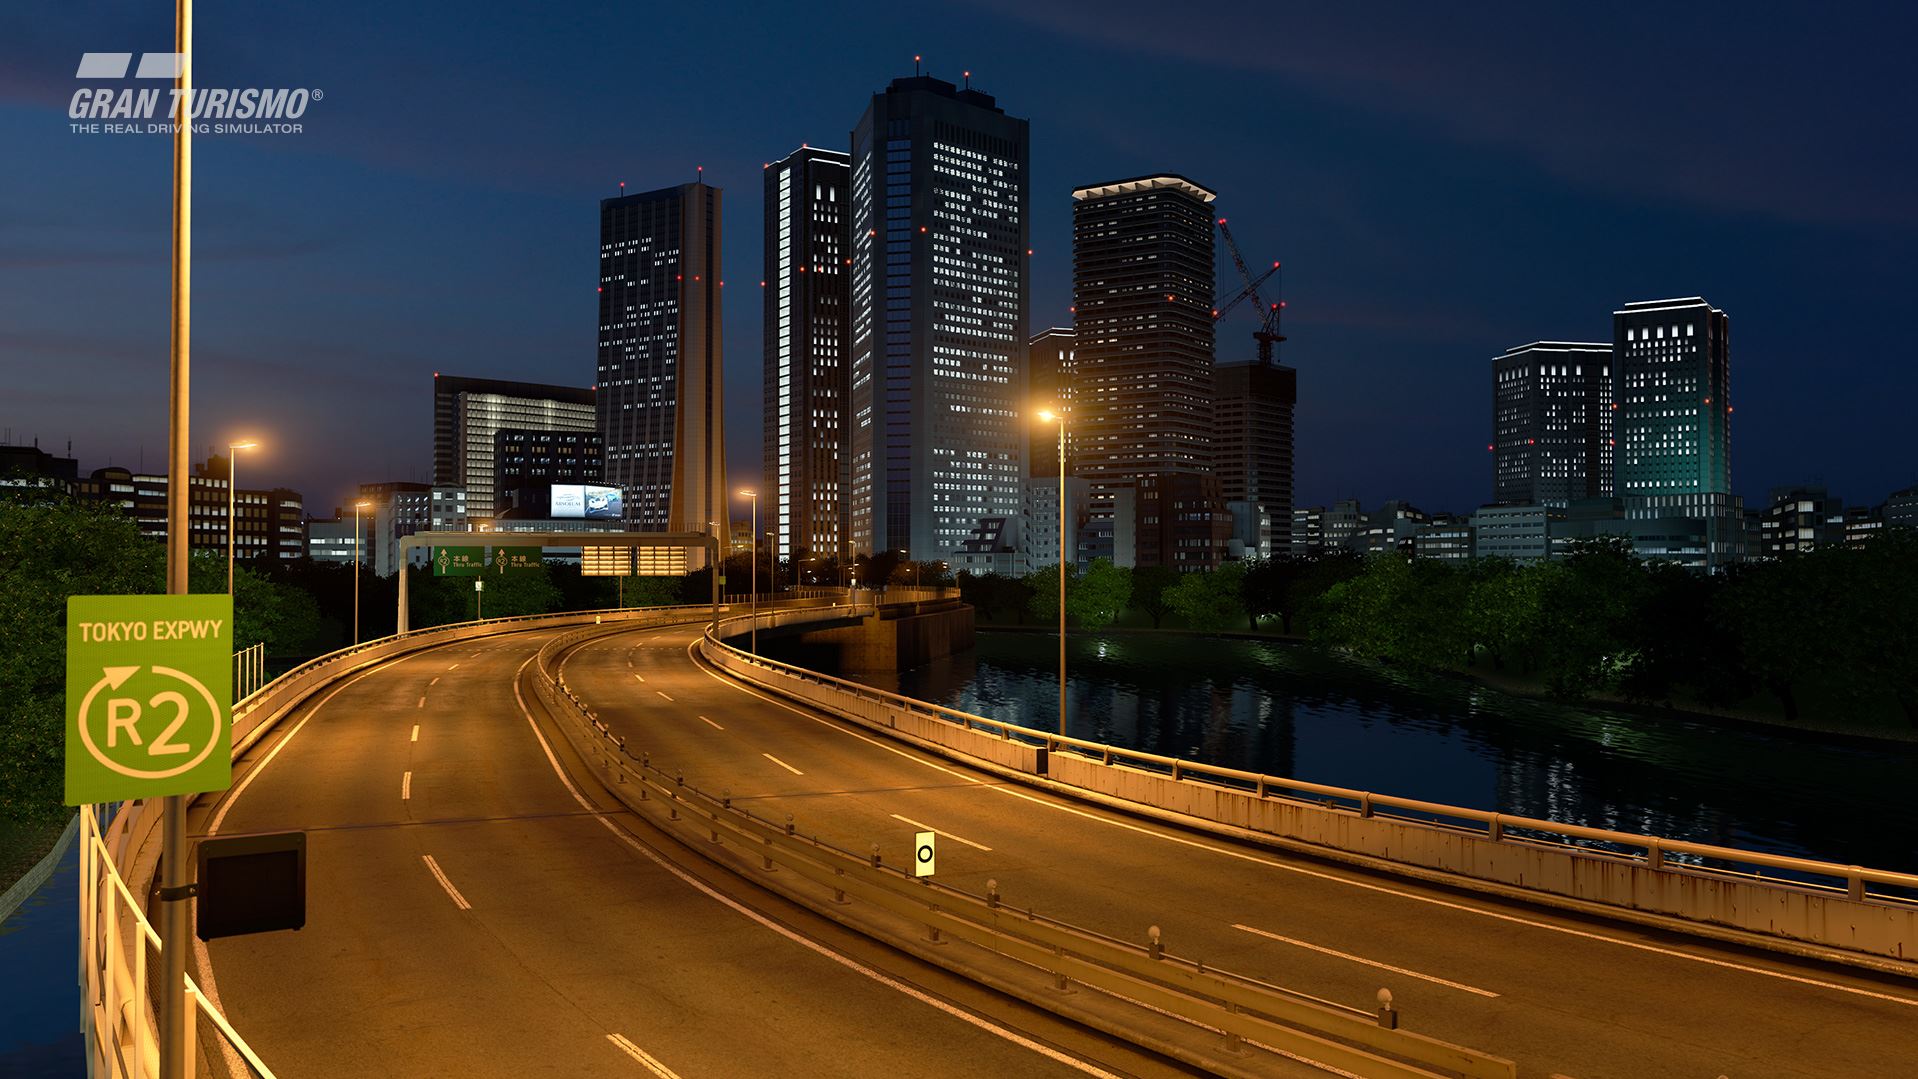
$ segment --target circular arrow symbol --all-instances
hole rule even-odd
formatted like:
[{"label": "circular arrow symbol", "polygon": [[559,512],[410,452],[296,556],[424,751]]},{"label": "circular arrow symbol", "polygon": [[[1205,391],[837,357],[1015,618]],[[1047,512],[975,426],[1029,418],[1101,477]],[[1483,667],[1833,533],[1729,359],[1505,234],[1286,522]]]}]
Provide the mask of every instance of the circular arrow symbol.
[{"label": "circular arrow symbol", "polygon": [[[194,677],[173,668],[156,665],[150,668],[153,675],[177,681],[205,704],[207,721],[197,715],[191,697],[172,690],[155,693],[145,704],[156,708],[170,703],[176,709],[172,721],[149,740],[141,738],[137,725],[145,707],[136,697],[110,697],[106,717],[93,717],[92,708],[102,690],[117,690],[142,669],[137,666],[103,668],[103,676],[90,687],[79,705],[77,722],[82,743],[97,762],[117,773],[137,779],[165,779],[188,772],[203,762],[218,743],[222,712],[209,690]],[[127,765],[107,751],[117,744],[116,733],[124,731],[133,745],[144,747],[146,757],[166,761],[166,767],[138,768]],[[182,744],[171,741],[181,728],[190,725],[196,728],[205,727],[205,743],[195,752],[191,743]],[[93,727],[98,718],[106,719],[108,749],[104,749],[95,741]],[[175,765],[171,758],[183,753],[188,759]]]}]

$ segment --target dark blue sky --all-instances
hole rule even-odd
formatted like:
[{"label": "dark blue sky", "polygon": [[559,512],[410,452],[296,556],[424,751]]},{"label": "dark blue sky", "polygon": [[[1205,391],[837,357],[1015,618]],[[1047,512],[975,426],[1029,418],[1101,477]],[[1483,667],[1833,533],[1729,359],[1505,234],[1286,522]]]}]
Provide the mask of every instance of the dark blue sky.
[{"label": "dark blue sky", "polygon": [[[691,180],[696,164],[725,192],[726,350],[730,468],[745,483],[759,467],[761,165],[804,142],[841,147],[870,95],[924,54],[930,73],[973,81],[1032,124],[1033,327],[1070,323],[1070,188],[1079,183],[1168,169],[1212,185],[1252,261],[1285,260],[1286,361],[1299,368],[1298,489],[1301,503],[1405,497],[1429,509],[1468,509],[1489,497],[1489,361],[1506,347],[1542,338],[1609,340],[1611,310],[1626,300],[1700,294],[1732,315],[1735,481],[1750,501],[1774,484],[1822,480],[1856,503],[1918,480],[1911,317],[1918,157],[1907,45],[1918,23],[1913,7],[1717,5],[1680,13],[1570,5],[1330,7],[1109,2],[1087,8],[1014,0],[955,5],[281,4],[203,0],[196,5],[199,83],[321,88],[298,136],[196,139],[195,445],[256,433],[269,443],[243,479],[294,485],[322,512],[362,481],[429,477],[432,371],[590,384],[594,373],[597,198]],[[162,462],[167,358],[169,148],[164,137],[71,134],[65,113],[82,51],[170,51],[172,4],[33,2],[0,15],[0,426],[57,450],[70,438],[83,467]],[[1249,320],[1222,327],[1220,356],[1251,355]]]}]

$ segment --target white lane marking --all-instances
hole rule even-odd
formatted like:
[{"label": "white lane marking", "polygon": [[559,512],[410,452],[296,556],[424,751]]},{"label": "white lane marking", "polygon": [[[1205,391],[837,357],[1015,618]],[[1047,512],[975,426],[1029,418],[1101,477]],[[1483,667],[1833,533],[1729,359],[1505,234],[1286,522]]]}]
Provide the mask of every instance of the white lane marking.
[{"label": "white lane marking", "polygon": [[681,1079],[678,1075],[665,1065],[622,1035],[615,1033],[607,1034],[607,1039],[659,1079]]},{"label": "white lane marking", "polygon": [[435,676],[429,683],[429,687],[436,684],[440,680],[440,676]]},{"label": "white lane marking", "polygon": [[656,690],[655,692],[664,699],[670,702],[675,699],[663,691]]},{"label": "white lane marking", "polygon": [[455,662],[448,667],[447,670],[450,671],[457,668],[460,664],[459,662]]},{"label": "white lane marking", "polygon": [[241,780],[217,810],[208,827],[207,836],[217,834],[227,814],[251,784],[284,748],[334,697],[362,679],[410,657],[401,656],[372,667],[344,682],[319,701]]},{"label": "white lane marking", "polygon": [[982,851],[990,852],[992,848],[976,842],[966,839],[924,823],[896,814],[889,814],[895,819],[910,825],[921,831],[931,831],[947,838]]},{"label": "white lane marking", "polygon": [[[551,748],[530,713],[519,690],[519,677],[516,671],[514,686],[515,698],[553,771],[578,804],[623,844],[694,889],[765,928],[817,954],[959,1020],[1085,1074],[1105,1079],[1122,1079],[1118,1076],[926,993],[807,938],[724,895],[639,843],[587,800],[562,769]],[[532,662],[530,656],[519,670]]]},{"label": "white lane marking", "polygon": [[724,731],[725,727],[703,715],[699,715],[698,718],[718,730]]},{"label": "white lane marking", "polygon": [[460,909],[465,910],[471,910],[471,905],[446,876],[432,855],[423,853],[422,858],[425,864],[439,883]]},{"label": "white lane marking", "polygon": [[416,708],[423,708],[426,702],[426,697],[423,695],[418,698]]},{"label": "white lane marking", "polygon": [[419,737],[420,727],[417,723],[412,728],[410,741],[417,742]]},{"label": "white lane marking", "polygon": [[1367,966],[1399,974],[1489,998],[1498,998],[1501,994],[1443,978],[1373,960],[1242,924],[1234,923],[1233,928],[1265,938]]},{"label": "white lane marking", "polygon": [[[1299,875],[1498,920],[1722,968],[1756,974],[1780,980],[1916,1007],[1918,999],[1892,995],[1731,961],[1723,960],[1526,918],[1327,873],[1105,817],[996,784],[989,784],[926,760],[751,689],[719,675],[693,659],[693,664],[717,682],[857,739],[877,745],[904,758],[1002,794],[1113,827]],[[696,641],[687,648],[691,658]]]},{"label": "white lane marking", "polygon": [[403,773],[402,788],[402,800],[410,800],[410,786],[412,773],[410,770]]},{"label": "white lane marking", "polygon": [[783,768],[796,775],[803,775],[804,773],[776,757],[768,753],[762,753],[762,756]]},{"label": "white lane marking", "polygon": [[644,683],[646,680],[644,676],[639,674],[635,673],[635,677],[639,682]]}]

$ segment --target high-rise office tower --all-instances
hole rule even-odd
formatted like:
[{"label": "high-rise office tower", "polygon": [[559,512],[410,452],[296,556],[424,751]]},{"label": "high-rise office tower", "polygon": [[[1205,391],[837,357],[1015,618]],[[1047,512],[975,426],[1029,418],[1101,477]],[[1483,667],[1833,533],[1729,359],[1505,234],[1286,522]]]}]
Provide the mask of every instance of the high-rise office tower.
[{"label": "high-rise office tower", "polygon": [[537,428],[558,431],[595,431],[595,391],[590,389],[490,379],[449,376],[434,373],[434,485],[465,489],[468,518],[475,523],[490,521],[497,511],[495,487],[496,434],[503,428]]},{"label": "high-rise office tower", "polygon": [[1178,175],[1162,174],[1084,186],[1074,190],[1074,471],[1091,481],[1094,515],[1111,513],[1111,492],[1149,474],[1208,470],[1212,458],[1214,365],[1214,192]]},{"label": "high-rise office tower", "polygon": [[623,488],[626,520],[638,531],[725,532],[728,518],[723,428],[721,304],[721,191],[699,182],[602,200],[600,210],[598,329],[598,419],[609,485]]},{"label": "high-rise office tower", "polygon": [[1625,499],[1627,518],[1722,517],[1731,512],[1729,365],[1728,316],[1699,297],[1629,303],[1614,313],[1615,486],[1617,495]]},{"label": "high-rise office tower", "polygon": [[1493,360],[1493,438],[1494,502],[1509,504],[1536,504],[1565,508],[1574,500],[1613,496],[1613,348],[1606,343],[1537,342],[1512,348]]},{"label": "high-rise office tower", "polygon": [[[1069,328],[1052,327],[1033,335],[1028,344],[1028,394],[1032,407],[1027,410],[1029,418],[1034,409],[1052,409],[1070,416],[1072,412],[1072,366],[1074,354],[1074,331]],[[1059,471],[1057,430],[1050,424],[1028,422],[1027,451],[1028,474],[1034,477],[1057,476]],[[1066,433],[1069,468],[1073,431],[1069,421]]]},{"label": "high-rise office tower", "polygon": [[914,559],[943,558],[959,549],[980,517],[1016,515],[1020,510],[1027,407],[1023,366],[1027,339],[1028,122],[1007,115],[989,95],[927,76],[897,79],[873,99],[852,134],[851,426],[849,431],[853,551],[905,551]]},{"label": "high-rise office tower", "polygon": [[1261,507],[1270,518],[1271,550],[1289,552],[1293,517],[1294,446],[1294,414],[1297,397],[1297,371],[1290,366],[1254,361],[1215,366],[1213,468],[1220,481],[1223,500],[1229,503],[1250,503]]},{"label": "high-rise office tower", "polygon": [[816,556],[846,559],[846,491],[845,422],[847,403],[848,253],[846,249],[849,158],[842,152],[803,147],[765,169],[764,474],[762,493],[777,558],[796,560]]}]

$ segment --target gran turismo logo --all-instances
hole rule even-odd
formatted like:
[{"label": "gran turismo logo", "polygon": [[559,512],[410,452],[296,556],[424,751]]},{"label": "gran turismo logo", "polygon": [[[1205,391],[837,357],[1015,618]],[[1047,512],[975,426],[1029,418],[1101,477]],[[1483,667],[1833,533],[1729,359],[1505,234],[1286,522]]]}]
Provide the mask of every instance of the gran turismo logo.
[{"label": "gran turismo logo", "polygon": [[142,80],[175,81],[188,69],[184,53],[143,53],[136,68],[133,53],[84,52],[76,71],[76,81],[120,85],[84,85],[75,90],[67,109],[72,132],[84,134],[173,134],[184,119],[194,134],[302,134],[302,119],[311,104],[322,100],[325,94],[318,88],[199,87],[184,91],[175,87],[141,85]]}]

